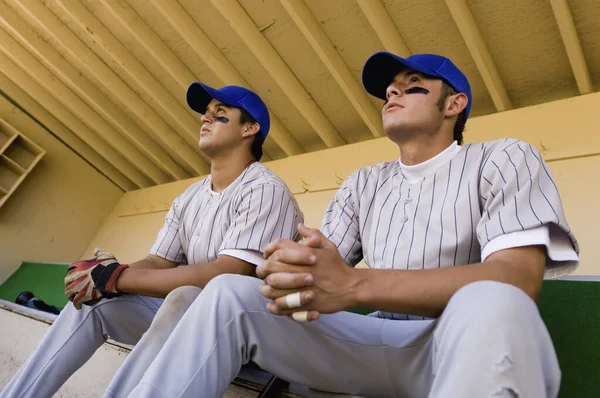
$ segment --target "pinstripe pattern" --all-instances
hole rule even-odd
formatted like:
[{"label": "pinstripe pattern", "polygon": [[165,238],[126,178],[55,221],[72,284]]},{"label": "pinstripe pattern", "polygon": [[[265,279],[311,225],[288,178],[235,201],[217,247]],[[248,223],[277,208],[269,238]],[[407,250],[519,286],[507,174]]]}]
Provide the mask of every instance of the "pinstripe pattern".
[{"label": "pinstripe pattern", "polygon": [[303,216],[296,201],[284,182],[265,166],[259,163],[253,163],[229,186],[222,193],[216,193],[211,190],[211,180],[210,176],[192,185],[182,194],[176,198],[166,216],[165,221],[150,252],[179,264],[196,264],[214,261],[222,250],[232,249],[256,251],[262,253],[266,245],[272,240],[280,237],[297,240],[297,224],[303,221]]},{"label": "pinstripe pattern", "polygon": [[557,188],[539,152],[532,146],[524,142],[510,139],[466,145],[420,178],[413,180],[407,179],[399,161],[382,163],[361,169],[351,175],[339,190],[324,216],[321,229],[337,246],[343,258],[352,266],[362,259],[372,268],[423,269],[469,264],[481,262],[481,249],[491,241],[500,236],[549,224],[557,224],[571,239],[577,252],[577,243],[566,222]]}]

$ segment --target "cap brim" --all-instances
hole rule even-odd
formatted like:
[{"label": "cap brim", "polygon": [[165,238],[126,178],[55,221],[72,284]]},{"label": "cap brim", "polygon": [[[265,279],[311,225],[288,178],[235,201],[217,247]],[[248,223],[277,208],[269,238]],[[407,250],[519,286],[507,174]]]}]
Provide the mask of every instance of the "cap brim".
[{"label": "cap brim", "polygon": [[388,52],[378,52],[371,56],[366,62],[363,68],[362,77],[363,85],[368,93],[378,98],[385,100],[387,88],[397,74],[404,69],[409,68],[429,76],[438,77],[437,73],[431,70],[427,69],[404,58],[400,57]]},{"label": "cap brim", "polygon": [[208,106],[212,99],[215,99],[229,105],[235,105],[235,101],[229,98],[221,92],[211,87],[198,82],[194,82],[189,87],[187,91],[186,98],[189,107],[193,110],[201,114],[205,114]]}]

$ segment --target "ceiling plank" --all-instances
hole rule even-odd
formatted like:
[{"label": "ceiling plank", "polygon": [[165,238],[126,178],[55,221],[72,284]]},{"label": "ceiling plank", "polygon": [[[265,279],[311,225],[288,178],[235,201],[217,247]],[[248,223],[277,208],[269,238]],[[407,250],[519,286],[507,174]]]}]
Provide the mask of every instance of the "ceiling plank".
[{"label": "ceiling plank", "polygon": [[358,4],[367,18],[372,27],[384,46],[385,50],[392,53],[405,58],[411,55],[411,53],[398,31],[392,19],[381,2],[380,0],[357,0]]},{"label": "ceiling plank", "polygon": [[[47,8],[40,2],[34,2],[18,0],[4,0],[10,3],[12,7],[26,15],[33,23],[38,25],[51,39],[56,50],[84,75],[97,86],[102,86],[115,98],[119,100],[124,108],[128,108],[146,128],[147,132],[152,133],[156,141],[163,143],[173,158],[178,160],[179,164],[185,167],[190,174],[206,175],[209,171],[208,163],[192,148],[197,148],[197,135],[192,132],[188,132],[183,137],[178,134],[112,70],[78,38]],[[195,131],[199,129],[199,123],[197,123]]]},{"label": "ceiling plank", "polygon": [[140,147],[142,151],[165,171],[176,179],[183,179],[191,177],[188,173],[170,158],[165,151],[107,98],[94,86],[53,49],[50,44],[42,40],[29,29],[22,29],[27,23],[12,10],[4,8],[0,17],[0,24],[14,39],[18,41],[41,61],[55,75],[81,98],[97,110],[118,129],[121,134],[129,138],[131,142]]},{"label": "ceiling plank", "polygon": [[470,52],[495,106],[498,111],[505,111],[513,108],[511,101],[505,86],[479,29],[476,24],[470,9],[465,0],[445,0],[448,8]]},{"label": "ceiling plank", "polygon": [[[177,2],[173,1],[151,0],[154,5],[177,32],[222,82],[228,85],[237,85],[247,87],[251,87],[236,69],[231,64],[222,53],[181,6]],[[271,129],[269,135],[289,157],[306,152],[287,130],[277,117],[270,111],[271,119]]]},{"label": "ceiling plank", "polygon": [[[175,130],[191,139],[190,145],[197,148],[199,125],[197,120],[183,108],[183,107],[157,80],[114,36],[80,1],[71,1],[67,3],[63,0],[55,0],[51,3],[58,6],[57,10],[75,22],[84,34],[81,39],[86,39],[88,47],[98,55],[103,54],[101,58],[112,59],[126,75],[127,81],[134,82],[138,85],[137,89],[149,94],[146,98],[146,102],[151,102],[155,111],[165,120],[170,121],[170,126],[176,126]],[[207,171],[208,159],[202,152],[198,152],[206,161],[204,166],[194,170],[199,173]],[[191,159],[192,167],[197,166]]]},{"label": "ceiling plank", "polygon": [[92,109],[86,104],[18,43],[7,34],[5,30],[0,29],[0,50],[12,61],[55,97],[62,104],[76,113],[80,119],[92,130],[96,132],[117,152],[122,156],[131,160],[137,168],[157,184],[169,182],[167,176],[143,155],[136,147],[126,140]]},{"label": "ceiling plank", "polygon": [[142,46],[163,69],[169,73],[169,74],[180,87],[177,97],[184,98],[189,84],[197,79],[189,69],[171,50],[152,29],[137,13],[132,7],[122,0],[101,0],[99,1],[115,20]]},{"label": "ceiling plank", "polygon": [[273,78],[290,100],[329,148],[345,144],[346,142],[299,81],[280,56],[263,35],[239,3],[235,0],[211,0],[212,4],[216,7],[232,28]]},{"label": "ceiling plank", "polygon": [[5,75],[0,72],[0,86],[5,96],[21,108],[76,154],[124,191],[129,191],[139,188],[112,164],[105,159],[97,152],[58,120],[22,89],[18,86]]},{"label": "ceiling plank", "polygon": [[0,59],[1,71],[20,88],[31,96],[35,97],[38,102],[42,106],[82,140],[97,151],[103,158],[113,165],[139,188],[149,187],[153,184],[148,177],[143,174],[136,168],[124,157],[118,153],[63,105],[31,76],[25,72],[21,67],[15,64],[0,51]]},{"label": "ceiling plank", "polygon": [[53,0],[52,4],[57,4],[56,10],[75,22],[91,39],[87,44],[98,55],[102,54],[101,58],[112,59],[127,76],[128,80],[135,82],[140,89],[148,93],[157,110],[163,118],[178,126],[177,130],[189,133],[197,131],[197,122],[182,106],[157,80],[113,35],[80,1]]},{"label": "ceiling plank", "polygon": [[593,92],[593,87],[591,78],[580,41],[576,29],[573,18],[566,0],[550,0],[554,14],[569,60],[573,72],[580,94],[587,94]]},{"label": "ceiling plank", "polygon": [[374,136],[378,137],[382,136],[381,115],[369,98],[366,92],[355,78],[350,70],[306,5],[303,0],[279,0],[282,5],[308,41],[321,60],[323,62],[363,121]]}]

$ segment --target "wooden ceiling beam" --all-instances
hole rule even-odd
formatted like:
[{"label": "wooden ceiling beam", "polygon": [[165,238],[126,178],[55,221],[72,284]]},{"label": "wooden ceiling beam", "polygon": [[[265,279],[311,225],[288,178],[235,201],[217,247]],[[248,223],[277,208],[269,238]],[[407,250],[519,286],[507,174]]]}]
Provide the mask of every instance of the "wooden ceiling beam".
[{"label": "wooden ceiling beam", "polygon": [[210,0],[245,44],[290,100],[328,147],[333,147],[345,144],[346,142],[286,64],[238,2],[234,0]]},{"label": "wooden ceiling beam", "polygon": [[302,0],[280,0],[280,2],[302,33],[341,88],[345,95],[368,128],[375,137],[382,137],[381,115],[369,98],[368,95],[361,85],[354,77],[348,67],[308,8]]},{"label": "wooden ceiling beam", "polygon": [[118,131],[136,145],[156,164],[176,179],[183,179],[191,177],[188,173],[170,158],[166,151],[153,140],[104,95],[54,50],[50,44],[42,40],[29,29],[22,29],[27,23],[11,9],[4,9],[0,18],[0,25],[16,40],[31,53],[35,55],[45,66],[74,92],[89,104],[114,126],[117,127]]},{"label": "wooden ceiling beam", "polygon": [[497,110],[502,111],[508,110],[513,108],[511,101],[505,86],[479,29],[476,23],[469,7],[465,0],[445,0],[448,8],[455,22],[487,88],[491,98]]},{"label": "wooden ceiling beam", "polygon": [[35,80],[35,78],[28,74],[18,65],[12,62],[12,60],[5,56],[3,51],[0,51],[0,59],[1,71],[5,75],[24,91],[30,95],[51,114],[55,117],[82,140],[95,150],[105,159],[113,165],[139,188],[149,187],[153,184],[147,176],[142,173],[135,167],[124,157],[107,144],[103,139],[80,120],[51,94]]},{"label": "wooden ceiling beam", "polygon": [[13,63],[17,65],[42,87],[52,94],[62,104],[73,111],[83,123],[87,125],[89,129],[97,133],[118,153],[125,158],[130,159],[133,164],[156,184],[164,183],[169,181],[166,175],[151,162],[133,145],[118,133],[102,118],[91,108],[76,95],[63,83],[2,29],[0,29],[0,49]]},{"label": "wooden ceiling beam", "polygon": [[183,107],[158,81],[120,42],[85,6],[81,1],[75,1],[55,0],[51,3],[57,6],[52,7],[52,11],[73,21],[80,29],[81,33],[80,38],[85,41],[89,48],[101,57],[115,62],[125,74],[128,81],[136,84],[138,88],[149,94],[148,98],[160,115],[172,125],[178,126],[177,130],[189,134],[197,131],[198,123]]},{"label": "wooden ceiling beam", "polygon": [[550,0],[553,11],[567,54],[580,94],[587,94],[593,92],[593,85],[583,51],[569,7],[566,0]]},{"label": "wooden ceiling beam", "polygon": [[[182,7],[177,2],[173,1],[151,0],[155,7],[160,11],[162,15],[202,60],[207,66],[221,81],[224,85],[237,85],[250,88],[251,87],[241,75],[226,58],[223,54]],[[269,135],[278,146],[289,156],[300,154],[305,152],[305,151],[276,116],[273,112],[270,112],[271,120],[271,128]],[[192,83],[189,80],[186,84]]]},{"label": "wooden ceiling beam", "polygon": [[411,53],[398,31],[393,21],[380,0],[357,0],[358,4],[367,18],[372,27],[384,46],[385,50],[392,53],[405,58],[411,55]]},{"label": "wooden ceiling beam", "polygon": [[209,171],[209,165],[193,148],[197,148],[197,135],[195,131],[188,131],[183,137],[179,135],[145,102],[85,44],[51,11],[40,2],[34,2],[19,0],[6,0],[16,10],[30,18],[32,24],[36,24],[52,39],[54,48],[78,70],[97,86],[102,86],[110,93],[113,98],[117,98],[121,103],[129,109],[154,137],[157,141],[163,143],[170,154],[191,174],[206,175]]},{"label": "wooden ceiling beam", "polygon": [[140,188],[126,177],[123,173],[64,125],[27,93],[13,82],[7,76],[0,72],[0,86],[6,97],[20,107],[47,130],[76,154],[111,181],[123,191],[128,191]]}]

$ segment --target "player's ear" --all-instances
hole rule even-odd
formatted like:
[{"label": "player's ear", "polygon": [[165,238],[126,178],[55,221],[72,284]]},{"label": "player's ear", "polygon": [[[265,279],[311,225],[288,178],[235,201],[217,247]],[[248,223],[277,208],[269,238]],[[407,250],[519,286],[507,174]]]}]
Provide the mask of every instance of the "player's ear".
[{"label": "player's ear", "polygon": [[454,95],[449,96],[446,100],[444,116],[451,117],[459,115],[466,107],[468,103],[468,97],[463,93],[459,93]]},{"label": "player's ear", "polygon": [[250,137],[256,135],[260,130],[260,125],[256,122],[253,122],[249,123],[245,123],[245,124],[242,128],[242,137],[247,138],[245,137]]}]

